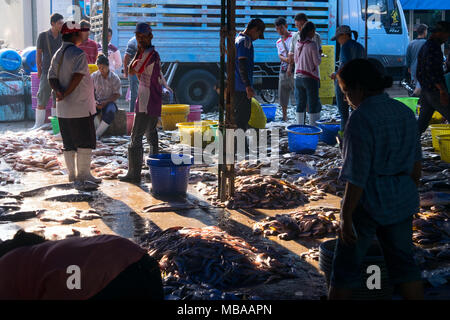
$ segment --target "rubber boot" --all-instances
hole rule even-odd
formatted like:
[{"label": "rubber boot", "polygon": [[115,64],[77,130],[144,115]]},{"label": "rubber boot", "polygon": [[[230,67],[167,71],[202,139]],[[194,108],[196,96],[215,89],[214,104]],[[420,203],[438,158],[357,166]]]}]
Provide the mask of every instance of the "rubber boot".
[{"label": "rubber boot", "polygon": [[99,126],[100,125],[100,121],[101,121],[99,116],[94,116],[94,125],[96,130]]},{"label": "rubber boot", "polygon": [[128,173],[124,176],[119,176],[119,180],[123,182],[128,182],[136,184],[140,184],[141,180],[141,175],[143,159],[143,147],[137,148],[132,148],[128,147]]},{"label": "rubber boot", "polygon": [[97,140],[101,137],[108,128],[109,126],[110,125],[103,121],[102,120],[96,131],[96,136]]},{"label": "rubber boot", "polygon": [[92,153],[92,149],[84,148],[78,148],[77,153],[77,176],[76,180],[80,182],[89,181],[96,183],[100,183],[102,179],[95,178],[95,177],[91,175],[90,169]]},{"label": "rubber boot", "polygon": [[30,129],[33,130],[34,130],[39,128],[44,125],[46,113],[46,110],[36,109],[35,121],[35,125]]},{"label": "rubber boot", "polygon": [[312,126],[317,126],[317,123],[316,122],[320,120],[320,112],[318,113],[309,113],[309,124]]},{"label": "rubber boot", "polygon": [[67,170],[68,170],[68,176],[69,182],[74,182],[76,179],[76,173],[75,160],[76,152],[74,151],[64,151],[63,153]]},{"label": "rubber boot", "polygon": [[296,113],[297,119],[297,124],[302,125],[306,124],[305,123],[305,114],[304,112],[300,113],[298,112]]}]

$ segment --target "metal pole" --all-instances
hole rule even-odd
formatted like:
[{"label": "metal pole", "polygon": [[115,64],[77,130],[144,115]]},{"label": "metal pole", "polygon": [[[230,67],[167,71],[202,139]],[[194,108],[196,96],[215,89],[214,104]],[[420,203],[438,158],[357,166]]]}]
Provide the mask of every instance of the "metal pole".
[{"label": "metal pole", "polygon": [[[221,147],[224,148],[225,144],[224,116],[225,104],[225,58],[226,50],[225,46],[226,28],[226,0],[221,0],[221,15],[220,38],[220,86],[219,109],[219,130],[223,138]],[[225,171],[225,165],[219,161],[218,168],[218,198],[222,201],[226,201],[226,192],[224,175]],[[222,152],[222,155],[226,154],[220,148],[220,143],[219,146],[219,152]]]},{"label": "metal pole", "polygon": [[109,0],[103,0],[103,16],[102,23],[103,21],[102,30],[102,46],[103,52],[107,57],[108,55],[108,36],[109,8]]},{"label": "metal pole", "polygon": [[365,0],[365,54],[367,58],[368,56],[368,0]]}]

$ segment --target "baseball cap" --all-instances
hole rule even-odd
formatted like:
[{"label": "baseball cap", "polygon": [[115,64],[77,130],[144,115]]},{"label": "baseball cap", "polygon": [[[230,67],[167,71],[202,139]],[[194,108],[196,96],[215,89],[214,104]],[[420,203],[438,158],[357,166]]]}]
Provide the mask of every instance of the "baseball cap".
[{"label": "baseball cap", "polygon": [[89,28],[82,28],[79,23],[78,23],[74,21],[68,21],[63,24],[61,31],[62,34],[67,34],[85,31],[89,31]]},{"label": "baseball cap", "polygon": [[340,25],[342,26],[337,27],[336,31],[335,36],[332,37],[331,40],[334,41],[341,35],[346,34],[350,34],[352,33],[351,28],[347,25]]},{"label": "baseball cap", "polygon": [[152,32],[152,28],[151,27],[148,23],[141,22],[136,24],[136,28],[135,33],[141,33],[147,35],[151,33]]},{"label": "baseball cap", "polygon": [[252,19],[249,23],[248,22],[247,29],[259,28],[257,29],[263,32],[261,34],[259,38],[260,39],[264,39],[265,24],[261,19],[257,18],[256,19]]}]

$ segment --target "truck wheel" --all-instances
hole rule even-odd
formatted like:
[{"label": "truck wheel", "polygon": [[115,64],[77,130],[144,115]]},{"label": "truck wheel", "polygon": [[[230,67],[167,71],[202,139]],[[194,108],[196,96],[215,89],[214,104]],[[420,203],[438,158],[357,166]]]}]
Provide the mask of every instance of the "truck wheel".
[{"label": "truck wheel", "polygon": [[218,96],[214,88],[216,81],[216,77],[209,72],[208,71],[196,69],[188,72],[182,76],[177,85],[176,92],[178,103],[183,103],[193,105],[203,105],[203,112],[207,112],[211,111],[217,107],[218,100]]},{"label": "truck wheel", "polygon": [[260,92],[261,97],[264,101],[265,102],[271,104],[275,102],[277,97],[277,90],[271,89],[267,89],[265,90],[261,90],[261,94]]}]

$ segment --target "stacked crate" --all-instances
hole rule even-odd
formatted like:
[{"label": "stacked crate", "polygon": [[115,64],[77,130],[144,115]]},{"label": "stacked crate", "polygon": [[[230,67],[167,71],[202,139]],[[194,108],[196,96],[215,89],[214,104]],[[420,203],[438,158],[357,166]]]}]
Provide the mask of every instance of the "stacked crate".
[{"label": "stacked crate", "polygon": [[326,57],[322,57],[320,68],[320,80],[321,78],[320,85],[319,94],[321,101],[322,105],[329,104],[333,104],[333,99],[335,96],[335,91],[334,80],[331,79],[330,76],[335,70],[335,45],[323,45],[322,47],[323,53]]}]

